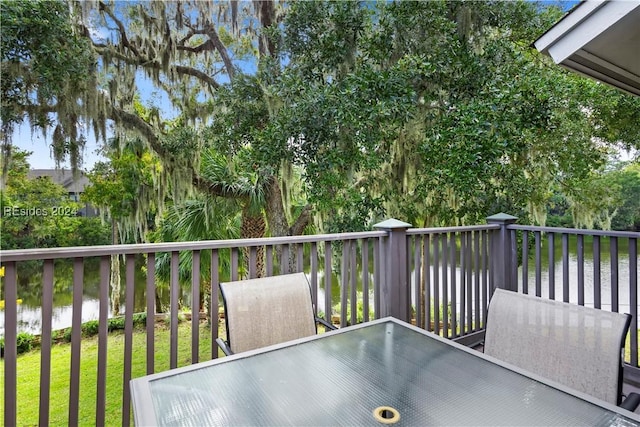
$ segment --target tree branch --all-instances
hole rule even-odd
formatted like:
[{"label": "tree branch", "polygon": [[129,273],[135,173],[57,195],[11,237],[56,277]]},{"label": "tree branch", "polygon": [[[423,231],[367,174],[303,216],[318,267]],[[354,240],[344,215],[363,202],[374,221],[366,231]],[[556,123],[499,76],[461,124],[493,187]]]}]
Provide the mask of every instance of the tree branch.
[{"label": "tree branch", "polygon": [[[94,44],[94,47],[99,54],[103,56],[110,56],[129,64],[154,69],[162,69],[161,64],[157,62],[141,56],[134,58],[128,56],[103,45]],[[213,79],[212,77],[201,71],[191,67],[177,65],[175,66],[170,66],[171,70],[175,71],[177,75],[183,76],[188,75],[196,78],[214,88],[219,88],[220,84]]]},{"label": "tree branch", "polygon": [[155,129],[141,118],[135,114],[124,111],[113,106],[111,106],[109,115],[113,120],[126,127],[140,132],[148,142],[152,149],[162,158],[166,158],[169,154],[161,144]]},{"label": "tree branch", "polygon": [[111,10],[102,0],[99,4],[99,11],[106,13],[115,23],[118,28],[121,38],[122,44],[130,49],[139,58],[140,54],[135,46],[131,44],[127,36],[125,28],[123,24],[114,14]]},{"label": "tree branch", "polygon": [[234,80],[233,79],[235,72],[233,65],[229,56],[226,48],[220,39],[213,25],[209,24],[206,29],[206,33],[209,37],[211,41],[220,54],[227,70],[228,75],[230,80]]},{"label": "tree branch", "polygon": [[307,204],[303,209],[294,224],[290,227],[289,231],[289,235],[294,236],[302,235],[305,229],[309,224],[311,220],[312,208],[311,204]]}]

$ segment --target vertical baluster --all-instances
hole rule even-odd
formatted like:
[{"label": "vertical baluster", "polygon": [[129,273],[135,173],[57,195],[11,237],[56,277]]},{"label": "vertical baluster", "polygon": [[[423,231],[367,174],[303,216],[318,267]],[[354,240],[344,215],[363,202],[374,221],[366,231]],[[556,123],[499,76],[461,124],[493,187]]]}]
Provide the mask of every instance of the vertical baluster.
[{"label": "vertical baluster", "polygon": [[239,280],[239,258],[240,254],[239,253],[239,248],[235,247],[231,249],[231,255],[230,259],[231,265],[230,267],[231,269],[230,273],[231,281],[235,281]]},{"label": "vertical baluster", "polygon": [[381,246],[381,241],[382,237],[374,240],[374,247],[373,251],[374,261],[374,312],[375,318],[379,318],[380,310],[380,283],[382,275],[382,271],[381,253],[380,253],[382,245]]},{"label": "vertical baluster", "polygon": [[266,249],[266,261],[265,270],[266,268],[265,276],[269,277],[273,275],[273,246],[267,246]]},{"label": "vertical baluster", "polygon": [[326,318],[325,318],[328,322],[332,322],[332,265],[331,261],[332,255],[332,249],[331,242],[327,241],[324,244],[324,257],[325,255],[324,264],[324,279],[325,309],[324,309]]},{"label": "vertical baluster", "polygon": [[310,249],[310,282],[311,290],[312,302],[314,309],[314,313],[317,317],[318,311],[318,256],[317,243],[312,241]]},{"label": "vertical baluster", "polygon": [[[465,234],[461,233],[459,236],[460,242],[460,294],[458,299],[453,302],[456,306],[459,300],[460,309],[459,312],[459,325],[460,335],[465,334],[465,326],[466,318],[465,320],[466,306],[467,308],[466,301],[467,296],[466,293],[466,276],[465,272],[467,267]],[[454,333],[454,337],[458,335]]]},{"label": "vertical baluster", "polygon": [[105,425],[106,417],[106,377],[108,342],[108,322],[109,300],[110,272],[110,255],[105,255],[100,260],[99,308],[98,339],[97,393],[96,406],[96,425],[100,426]]},{"label": "vertical baluster", "polygon": [[434,299],[433,303],[434,311],[434,332],[439,335],[440,331],[440,276],[441,272],[440,259],[440,235],[435,233],[433,237],[434,259],[433,263],[434,267]]},{"label": "vertical baluster", "polygon": [[423,243],[423,252],[424,256],[423,269],[423,274],[425,286],[424,287],[424,314],[422,327],[432,332],[431,321],[431,286],[432,282],[431,277],[431,236],[428,234],[424,236]]},{"label": "vertical baluster", "polygon": [[178,316],[179,284],[179,252],[173,251],[171,255],[170,300],[170,369],[173,369],[177,367],[178,353]]},{"label": "vertical baluster", "polygon": [[482,246],[483,255],[482,256],[482,264],[483,278],[482,277],[483,284],[482,289],[483,295],[483,320],[486,325],[486,321],[489,301],[489,290],[490,286],[489,271],[490,266],[489,253],[489,231],[485,230],[483,233]]},{"label": "vertical baluster", "polygon": [[474,281],[475,309],[475,325],[474,330],[478,330],[481,328],[480,321],[480,311],[481,313],[480,303],[480,238],[482,235],[482,231],[473,231],[473,242],[474,250],[473,248],[474,258]]},{"label": "vertical baluster", "polygon": [[257,247],[253,246],[252,246],[248,248],[249,253],[248,268],[249,274],[249,278],[254,278],[258,277],[257,268]]},{"label": "vertical baluster", "polygon": [[561,239],[562,237],[562,257],[563,279],[563,302],[568,303],[570,299],[569,278],[569,236],[567,233],[563,233]]},{"label": "vertical baluster", "polygon": [[303,244],[299,243],[301,244],[296,244],[297,253],[296,260],[296,272],[304,272],[304,248]]},{"label": "vertical baluster", "polygon": [[73,291],[72,322],[71,353],[70,385],[69,410],[69,425],[77,425],[79,418],[79,391],[80,373],[81,339],[83,283],[83,258],[75,258],[73,264]]},{"label": "vertical baluster", "polygon": [[518,268],[517,251],[517,230],[510,230],[510,254],[511,262],[510,260],[511,271],[508,272],[509,289],[515,290],[517,293],[518,289],[518,279],[517,272]]},{"label": "vertical baluster", "polygon": [[549,299],[555,300],[555,252],[554,233],[548,233],[548,259],[549,293]]},{"label": "vertical baluster", "polygon": [[473,291],[472,284],[473,280],[472,269],[473,268],[472,261],[472,232],[470,231],[464,234],[466,241],[466,251],[465,249],[466,257],[466,272],[467,296],[466,300],[467,310],[467,332],[470,332],[474,329],[473,324]]},{"label": "vertical baluster", "polygon": [[290,258],[290,246],[287,242],[281,246],[282,253],[281,251],[280,268],[280,274],[286,274],[291,272],[290,270],[290,266],[289,262]]},{"label": "vertical baluster", "polygon": [[450,262],[451,290],[450,300],[451,308],[450,314],[451,320],[451,334],[453,337],[457,336],[457,307],[458,303],[457,288],[457,273],[456,269],[457,265],[457,253],[456,234],[453,232],[449,234],[449,250]]},{"label": "vertical baluster", "polygon": [[535,278],[536,292],[536,296],[541,297],[542,293],[541,291],[542,287],[542,266],[541,262],[542,258],[542,251],[541,232],[536,230],[535,235]]},{"label": "vertical baluster", "polygon": [[629,279],[630,291],[629,298],[631,319],[630,332],[630,345],[631,353],[630,362],[633,367],[638,367],[638,246],[637,248],[638,238],[629,238]]},{"label": "vertical baluster", "polygon": [[191,310],[192,314],[191,323],[192,347],[192,357],[191,355],[192,364],[198,363],[199,359],[199,322],[200,300],[200,250],[194,250],[192,254],[192,293]]},{"label": "vertical baluster", "polygon": [[522,236],[522,291],[525,295],[529,293],[528,288],[528,254],[529,234],[527,231],[523,231]]},{"label": "vertical baluster", "polygon": [[362,244],[362,252],[361,257],[362,261],[362,272],[363,306],[363,318],[364,322],[368,322],[370,320],[369,317],[369,239],[363,239]]},{"label": "vertical baluster", "polygon": [[43,268],[42,309],[41,352],[40,375],[39,426],[49,426],[49,421],[50,382],[51,380],[51,350],[53,291],[54,267],[54,260],[45,260]]},{"label": "vertical baluster", "polygon": [[126,256],[125,305],[125,328],[124,357],[123,388],[123,425],[130,425],[130,399],[129,384],[132,374],[133,327],[134,295],[135,286],[134,282],[135,274],[135,255],[131,254]]},{"label": "vertical baluster", "polygon": [[619,274],[618,251],[618,238],[613,236],[610,239],[610,259],[611,281],[611,311],[615,312],[619,312]]},{"label": "vertical baluster", "polygon": [[349,251],[350,241],[346,240],[342,242],[341,272],[340,289],[340,305],[341,309],[340,316],[340,321],[341,327],[347,326],[347,315],[348,293],[348,271]]},{"label": "vertical baluster", "polygon": [[584,297],[584,287],[585,283],[584,268],[584,234],[577,234],[577,264],[578,286],[578,304],[583,306],[585,302]]},{"label": "vertical baluster", "polygon": [[147,268],[146,289],[145,293],[146,299],[146,365],[146,371],[147,375],[155,373],[155,363],[154,359],[155,355],[155,341],[154,337],[155,323],[155,314],[156,310],[155,305],[155,294],[156,290],[155,285],[155,253],[149,253],[147,256]]},{"label": "vertical baluster", "polygon": [[211,329],[211,355],[212,359],[216,359],[218,356],[218,348],[215,340],[218,338],[219,328],[219,253],[217,249],[212,249],[211,253],[210,274],[211,295],[210,306],[211,315],[210,319]]},{"label": "vertical baluster", "polygon": [[357,305],[358,301],[357,292],[357,267],[356,258],[358,240],[354,240],[350,242],[350,249],[349,254],[350,258],[349,265],[349,273],[350,289],[351,293],[350,297],[351,313],[351,324],[357,324],[357,311],[358,313]]},{"label": "vertical baluster", "polygon": [[448,235],[444,234],[442,237],[442,285],[442,309],[443,331],[443,335],[446,339],[449,335],[449,309],[448,305],[449,299],[449,292],[448,288],[449,284],[448,275],[448,260],[449,258]]},{"label": "vertical baluster", "polygon": [[414,273],[414,294],[413,298],[415,306],[415,322],[416,326],[421,327],[422,323],[421,302],[423,300],[423,296],[421,292],[421,275],[422,271],[421,252],[421,244],[422,240],[421,236],[417,235],[414,238],[414,251],[413,249],[414,257],[413,267]]},{"label": "vertical baluster", "polygon": [[593,254],[594,276],[594,307],[600,309],[601,307],[601,257],[600,240],[600,236],[593,236]]},{"label": "vertical baluster", "polygon": [[16,373],[17,369],[17,270],[15,262],[9,262],[4,264],[5,269],[4,286],[5,308],[4,316],[5,320],[4,367],[4,426],[11,426],[16,425],[17,417],[17,398],[16,394],[17,390],[17,377]]}]

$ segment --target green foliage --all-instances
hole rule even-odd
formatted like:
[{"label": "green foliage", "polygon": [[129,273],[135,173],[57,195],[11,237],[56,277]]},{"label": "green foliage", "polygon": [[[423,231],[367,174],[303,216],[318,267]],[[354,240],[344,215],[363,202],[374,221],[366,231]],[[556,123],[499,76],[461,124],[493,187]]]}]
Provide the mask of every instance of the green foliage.
[{"label": "green foliage", "polygon": [[616,185],[620,190],[618,202],[616,206],[616,214],[613,218],[611,228],[615,230],[631,230],[640,231],[640,164],[636,163],[629,165],[618,171],[611,172],[610,180],[613,181],[611,185]]},{"label": "green foliage", "polygon": [[[362,297],[362,293],[358,293],[357,301],[356,314],[356,323],[362,323],[364,320],[364,303]],[[341,303],[337,303],[331,310],[339,315],[342,309]],[[351,314],[351,306],[350,302],[347,306],[347,310],[346,315],[348,324],[350,324]],[[375,319],[374,309],[370,304],[369,309],[369,319]]]},{"label": "green foliage", "polygon": [[17,354],[25,353],[31,350],[33,344],[34,338],[32,334],[25,332],[21,332],[17,334]]},{"label": "green foliage", "polygon": [[72,328],[71,327],[63,329],[62,334],[62,338],[63,342],[67,342],[67,343],[71,342],[72,338]]},{"label": "green foliage", "polygon": [[[501,210],[520,216],[521,221],[546,222],[546,204],[556,194],[565,199],[574,217],[604,224],[616,219],[612,211],[600,212],[586,187],[605,163],[609,146],[638,146],[640,101],[562,69],[532,48],[531,43],[562,16],[561,8],[524,1],[503,2],[487,1],[466,2],[437,0],[426,2],[364,2],[296,1],[283,4],[268,2],[258,11],[255,3],[231,14],[218,2],[194,2],[179,8],[172,2],[101,5],[99,22],[117,44],[96,47],[107,75],[118,130],[137,129],[145,150],[151,150],[160,158],[150,181],[139,167],[140,154],[130,157],[121,150],[101,176],[103,188],[98,193],[115,218],[129,218],[129,223],[147,223],[146,213],[163,204],[168,195],[174,199],[167,217],[182,214],[227,223],[240,212],[266,215],[272,235],[292,234],[293,225],[313,208],[322,231],[362,230],[384,217],[397,217],[418,226],[476,223]],[[142,73],[169,97],[179,116],[170,122],[163,118],[153,100],[145,108],[136,92],[136,73]],[[160,240],[204,238],[208,225],[164,219]],[[198,19],[213,16],[217,41],[208,38],[212,31],[200,31]],[[223,199],[235,201],[225,204],[228,216],[208,210]],[[146,183],[158,192],[139,193],[147,187]],[[181,25],[194,29],[186,37]],[[591,194],[603,194],[604,184]]]},{"label": "green foliage", "polygon": [[87,337],[97,335],[99,327],[99,322],[96,320],[93,320],[83,323],[81,327],[83,335]]},{"label": "green foliage", "polygon": [[6,186],[0,193],[0,244],[3,250],[16,249],[74,246],[108,244],[109,240],[109,230],[100,223],[99,219],[80,217],[75,214],[81,206],[70,199],[65,189],[48,178],[28,179],[27,174],[29,168],[28,157],[31,153],[9,147],[12,154],[9,164]]},{"label": "green foliage", "polygon": [[[290,60],[276,85],[283,100],[273,127],[279,137],[264,151],[275,156],[286,155],[304,168],[309,198],[327,219],[329,229],[365,224],[385,216],[397,216],[417,225],[475,223],[500,210],[528,218],[544,222],[544,207],[555,181],[561,180],[563,188],[577,191],[592,172],[603,165],[607,154],[592,136],[597,135],[610,145],[623,137],[628,145],[637,140],[637,128],[629,125],[640,111],[640,103],[629,97],[565,71],[538,54],[529,44],[561,17],[558,8],[544,8],[525,2],[456,2],[382,2],[371,8],[358,3],[293,2],[284,23],[282,47]],[[362,210],[363,200],[378,202]]]},{"label": "green foliage", "polygon": [[145,313],[134,313],[133,316],[133,323],[134,327],[142,327],[146,326],[147,318],[147,314]]},{"label": "green foliage", "polygon": [[111,332],[117,330],[124,330],[125,326],[125,319],[122,315],[118,317],[110,318],[108,321],[108,331]]},{"label": "green foliage", "polygon": [[554,226],[595,228],[619,230],[636,230],[640,228],[640,166],[636,163],[622,163],[612,163],[609,168],[593,172],[578,186],[565,194],[561,193],[554,194],[548,207],[549,218],[546,225]]},{"label": "green foliage", "polygon": [[97,162],[88,176],[91,184],[86,187],[82,199],[106,211],[111,219],[117,223],[117,229],[122,232],[120,242],[131,241],[136,242],[144,239],[149,227],[152,223],[159,204],[163,203],[164,192],[155,188],[156,176],[160,166],[158,159],[147,149],[139,138],[122,140],[117,138],[109,141],[109,146],[105,147],[104,154],[109,158],[109,162]]},{"label": "green foliage", "polygon": [[[13,0],[0,2],[0,15],[2,63],[1,72],[1,104],[2,130],[8,139],[2,144],[5,149],[15,126],[28,118],[32,128],[46,130],[55,125],[52,140],[54,158],[59,162],[69,155],[74,171],[79,164],[85,137],[81,133],[80,118],[90,116],[95,106],[95,99],[90,99],[86,96],[97,89],[93,71],[95,66],[88,40],[74,32],[67,2],[59,0]],[[98,125],[95,129],[99,135],[104,127]]]}]

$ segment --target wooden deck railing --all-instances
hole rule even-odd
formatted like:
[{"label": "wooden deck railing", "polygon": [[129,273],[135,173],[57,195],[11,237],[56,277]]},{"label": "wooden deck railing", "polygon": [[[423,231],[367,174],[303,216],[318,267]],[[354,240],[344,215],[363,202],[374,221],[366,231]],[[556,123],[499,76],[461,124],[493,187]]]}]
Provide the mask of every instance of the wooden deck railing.
[{"label": "wooden deck railing", "polygon": [[[484,226],[418,229],[392,219],[377,225],[376,231],[274,238],[3,251],[1,262],[6,271],[3,279],[4,317],[4,425],[20,424],[16,393],[21,385],[17,373],[17,336],[19,329],[17,310],[19,265],[32,259],[42,262],[42,313],[40,357],[40,403],[30,402],[31,409],[38,405],[40,425],[49,425],[52,354],[52,313],[56,260],[66,259],[73,263],[73,292],[68,423],[75,426],[79,421],[82,330],[82,307],[85,264],[91,258],[99,262],[97,380],[95,384],[95,424],[114,423],[106,418],[107,372],[107,350],[111,257],[125,254],[124,277],[124,360],[121,385],[122,401],[120,423],[131,424],[130,400],[128,383],[132,376],[134,307],[141,297],[148,319],[154,319],[157,311],[155,296],[161,277],[156,269],[161,258],[168,262],[169,311],[169,369],[183,364],[179,360],[178,321],[180,309],[191,311],[191,363],[200,362],[202,324],[198,315],[204,296],[209,304],[211,345],[208,357],[217,358],[218,313],[220,308],[218,289],[220,281],[304,271],[309,278],[314,306],[319,315],[342,326],[390,315],[451,338],[462,339],[482,334],[489,300],[494,288],[500,287],[613,311],[628,310],[633,315],[628,368],[638,370],[637,301],[638,268],[637,246],[640,233],[609,232],[517,226],[513,217],[498,215],[490,218]],[[158,371],[154,363],[156,330],[153,321],[146,321],[145,374]],[[145,259],[145,296],[135,295],[136,257]],[[570,251],[575,239],[577,274],[570,270]],[[559,281],[554,270],[559,262],[562,266]],[[593,266],[585,261],[586,254],[593,258]],[[593,275],[584,274],[590,268]]]}]

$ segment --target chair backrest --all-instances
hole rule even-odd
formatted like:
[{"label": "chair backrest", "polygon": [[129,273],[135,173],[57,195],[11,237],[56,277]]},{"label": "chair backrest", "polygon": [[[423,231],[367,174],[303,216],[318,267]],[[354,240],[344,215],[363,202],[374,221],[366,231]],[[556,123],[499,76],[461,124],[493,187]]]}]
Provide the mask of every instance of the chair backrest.
[{"label": "chair backrest", "polygon": [[500,289],[496,289],[489,305],[486,329],[484,353],[613,404],[620,404],[622,386],[622,350],[630,321],[630,316],[577,305],[559,302]]},{"label": "chair backrest", "polygon": [[220,284],[225,310],[228,346],[235,353],[254,349],[316,334],[316,327],[311,298],[310,286],[304,273],[291,274],[230,282]]}]

